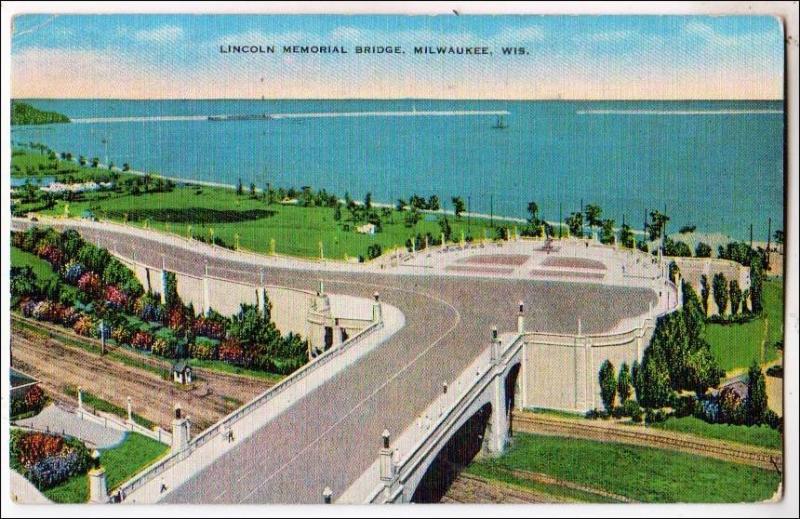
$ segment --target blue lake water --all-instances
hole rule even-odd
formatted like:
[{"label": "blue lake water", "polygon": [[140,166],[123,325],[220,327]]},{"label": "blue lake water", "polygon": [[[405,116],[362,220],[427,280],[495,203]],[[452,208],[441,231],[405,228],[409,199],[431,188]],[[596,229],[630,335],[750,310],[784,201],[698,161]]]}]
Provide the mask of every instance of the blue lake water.
[{"label": "blue lake water", "polygon": [[39,141],[56,150],[106,158],[118,165],[128,162],[134,169],[187,178],[235,184],[240,177],[245,185],[313,186],[360,198],[370,191],[375,201],[391,201],[417,193],[426,197],[436,193],[449,209],[452,195],[471,199],[471,211],[524,217],[528,200],[535,200],[549,221],[579,210],[581,201],[600,204],[606,216],[641,229],[646,209],[667,210],[670,230],[691,224],[703,232],[723,232],[744,240],[752,223],[756,240],[766,240],[768,218],[772,218],[772,229],[783,228],[783,103],[770,101],[590,102],[544,101],[393,101],[123,100],[31,100],[37,108],[61,112],[74,119],[197,116],[229,114],[441,110],[507,110],[506,129],[495,129],[495,116],[344,117],[248,121],[162,120],[100,122],[14,128],[12,140],[20,142]]}]

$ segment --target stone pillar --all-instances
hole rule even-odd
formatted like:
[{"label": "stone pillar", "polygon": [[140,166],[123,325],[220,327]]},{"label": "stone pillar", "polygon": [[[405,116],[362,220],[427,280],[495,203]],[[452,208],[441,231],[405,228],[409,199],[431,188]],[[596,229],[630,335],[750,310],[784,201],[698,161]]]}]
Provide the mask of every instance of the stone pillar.
[{"label": "stone pillar", "polygon": [[521,367],[519,375],[521,379],[521,390],[522,394],[520,400],[519,410],[523,410],[528,407],[528,343],[524,342],[522,349],[522,358]]},{"label": "stone pillar", "polygon": [[517,333],[521,334],[525,333],[524,305],[524,301],[519,301],[518,305],[519,307],[519,311],[517,319]]},{"label": "stone pillar", "polygon": [[505,384],[502,376],[497,373],[489,389],[491,392],[491,403],[492,407],[490,419],[490,429],[489,434],[484,442],[485,452],[491,456],[498,456],[504,452],[506,446],[508,434],[508,421],[505,406]]},{"label": "stone pillar", "polygon": [[78,386],[77,390],[78,404],[78,409],[83,411],[82,387]]},{"label": "stone pillar", "polygon": [[[266,305],[265,290],[263,287],[263,280],[262,282],[262,286],[256,289],[258,307],[262,313],[266,313]],[[263,270],[262,272],[262,279],[263,277]]]},{"label": "stone pillar", "polygon": [[175,417],[172,421],[172,438],[171,453],[175,454],[184,450],[188,447],[189,439],[189,431],[190,425],[188,419],[182,416],[181,408],[178,406],[175,407]]},{"label": "stone pillar", "polygon": [[127,418],[128,422],[133,422],[132,411],[132,399],[129,395],[127,398]]},{"label": "stone pillar", "polygon": [[374,299],[372,311],[372,322],[378,322],[382,321],[382,309],[381,304],[379,298],[379,293],[374,291],[373,297]]},{"label": "stone pillar", "polygon": [[500,361],[501,343],[498,337],[497,326],[492,326],[492,338],[490,354],[490,361],[492,365],[496,365]]},{"label": "stone pillar", "polygon": [[380,478],[385,484],[391,481],[394,477],[394,468],[392,462],[392,451],[390,448],[390,434],[388,430],[384,429],[382,436],[382,447],[379,452],[380,466]]},{"label": "stone pillar", "polygon": [[88,473],[90,490],[90,498],[89,502],[95,504],[104,504],[108,502],[107,486],[106,479],[106,473],[103,467],[99,466],[91,469]]},{"label": "stone pillar", "polygon": [[88,473],[90,491],[89,502],[96,504],[103,504],[108,502],[106,475],[105,469],[100,464],[100,452],[94,449],[91,454],[92,466]]}]

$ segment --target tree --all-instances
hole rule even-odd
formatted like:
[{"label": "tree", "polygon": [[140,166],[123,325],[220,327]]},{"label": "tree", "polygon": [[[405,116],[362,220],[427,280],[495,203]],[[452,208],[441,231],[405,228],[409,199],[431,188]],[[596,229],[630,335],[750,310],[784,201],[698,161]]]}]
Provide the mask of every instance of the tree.
[{"label": "tree", "polygon": [[341,204],[337,203],[334,209],[333,218],[336,221],[340,221],[342,216],[341,211]]},{"label": "tree", "polygon": [[623,363],[620,368],[617,385],[617,392],[621,405],[625,405],[625,404],[631,395],[632,378],[627,363]]},{"label": "tree", "polygon": [[364,208],[369,211],[372,207],[372,196],[371,192],[369,192],[365,195],[364,204]]},{"label": "tree", "polygon": [[638,360],[634,360],[631,366],[630,374],[631,376],[631,380],[636,396],[637,401],[641,402],[641,374],[640,365]]},{"label": "tree", "polygon": [[583,226],[583,214],[580,212],[574,212],[564,219],[569,229],[571,235],[574,236],[582,237],[582,234],[581,230]]},{"label": "tree", "polygon": [[726,278],[722,272],[714,274],[712,281],[712,287],[714,300],[717,306],[719,316],[720,315],[724,315],[728,301],[728,286]]},{"label": "tree", "polygon": [[739,309],[742,301],[742,291],[737,280],[730,280],[729,288],[729,292],[731,304],[731,313],[734,315],[739,313]]},{"label": "tree", "polygon": [[397,199],[396,207],[397,211],[398,211],[402,212],[408,204],[406,200],[401,199]]},{"label": "tree", "polygon": [[752,425],[764,423],[765,415],[768,409],[767,397],[764,374],[756,361],[753,362],[748,371],[748,395],[745,404],[745,410],[748,423]]},{"label": "tree", "polygon": [[428,209],[434,211],[439,211],[441,207],[439,199],[437,195],[431,195],[428,200]]},{"label": "tree", "polygon": [[601,221],[600,218],[602,214],[602,210],[599,205],[593,204],[587,204],[584,211],[585,213],[586,221],[590,226],[592,235],[594,231],[594,227],[601,225]]},{"label": "tree", "polygon": [[650,223],[647,224],[646,229],[648,231],[650,242],[661,238],[664,232],[666,225],[670,218],[666,215],[656,210],[650,212]]},{"label": "tree", "polygon": [[239,178],[237,184],[236,193],[239,197],[240,196],[243,194],[243,186],[241,178]]},{"label": "tree", "polygon": [[639,390],[637,390],[637,398],[639,402],[643,407],[658,408],[666,406],[669,402],[669,398],[671,393],[670,388],[669,372],[662,361],[652,354],[648,354],[650,350],[648,347],[639,371],[640,375]]},{"label": "tree", "polygon": [[444,242],[451,241],[452,231],[451,226],[447,217],[446,216],[439,219],[439,224],[441,232],[444,236]]},{"label": "tree", "polygon": [[454,208],[454,214],[456,218],[460,218],[461,213],[465,212],[465,205],[464,200],[460,197],[452,197],[452,201]]},{"label": "tree", "polygon": [[93,157],[91,160],[91,167],[96,168],[100,165],[99,164],[100,161],[98,157]]},{"label": "tree", "polygon": [[405,226],[410,228],[413,227],[421,220],[422,216],[416,208],[412,208],[411,210],[407,212],[404,218],[404,222]]},{"label": "tree", "polygon": [[773,236],[776,245],[783,245],[784,243],[785,238],[784,231],[779,229],[774,231]]},{"label": "tree", "polygon": [[704,315],[708,315],[708,306],[710,291],[708,280],[707,276],[703,273],[700,280],[701,290],[701,303],[704,311]]},{"label": "tree", "polygon": [[601,392],[601,396],[606,412],[610,414],[613,409],[617,390],[617,383],[614,365],[606,359],[601,366],[599,372],[599,381]]},{"label": "tree", "polygon": [[629,225],[623,224],[620,229],[620,242],[623,247],[630,248],[634,248],[635,244],[634,236]]},{"label": "tree", "polygon": [[249,187],[249,191],[251,198],[256,198],[256,184],[251,182]]},{"label": "tree", "polygon": [[539,225],[538,211],[539,211],[538,205],[535,201],[530,201],[527,206],[527,210],[529,214],[529,221],[531,225],[535,226]]},{"label": "tree", "polygon": [[707,258],[711,256],[711,247],[707,243],[703,242],[698,242],[698,243],[695,249],[695,256],[701,258]]},{"label": "tree", "polygon": [[607,219],[602,221],[601,226],[600,240],[602,244],[613,245],[616,240],[614,228],[616,222],[612,219]]}]

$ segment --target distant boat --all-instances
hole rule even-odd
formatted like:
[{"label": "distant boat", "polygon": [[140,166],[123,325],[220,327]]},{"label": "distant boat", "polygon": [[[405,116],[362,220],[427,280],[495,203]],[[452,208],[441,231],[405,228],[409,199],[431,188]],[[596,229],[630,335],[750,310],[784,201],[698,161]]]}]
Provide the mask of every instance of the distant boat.
[{"label": "distant boat", "polygon": [[508,127],[506,123],[503,115],[498,115],[496,121],[495,125],[492,126],[493,129],[505,129]]}]

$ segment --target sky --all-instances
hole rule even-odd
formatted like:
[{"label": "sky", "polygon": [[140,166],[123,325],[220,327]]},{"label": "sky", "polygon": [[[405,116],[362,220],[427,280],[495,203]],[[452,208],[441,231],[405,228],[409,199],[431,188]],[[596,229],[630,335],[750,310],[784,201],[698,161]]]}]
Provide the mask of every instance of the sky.
[{"label": "sky", "polygon": [[[538,99],[783,99],[783,30],[777,18],[762,16],[355,16],[164,15],[154,15],[20,15],[13,19],[12,52],[12,97],[17,98],[115,98],[148,99],[256,98],[315,99],[342,98]],[[494,54],[487,56],[414,56],[413,46],[487,46]],[[282,45],[342,45],[351,52],[346,55],[302,55],[281,53]],[[220,45],[276,45],[276,54],[221,54]],[[406,54],[374,56],[353,54],[355,45],[400,45]],[[501,46],[526,47],[526,55],[502,56]]]}]

